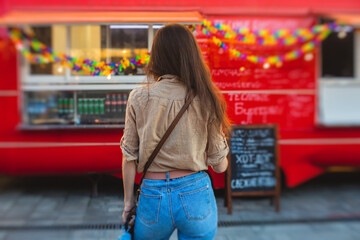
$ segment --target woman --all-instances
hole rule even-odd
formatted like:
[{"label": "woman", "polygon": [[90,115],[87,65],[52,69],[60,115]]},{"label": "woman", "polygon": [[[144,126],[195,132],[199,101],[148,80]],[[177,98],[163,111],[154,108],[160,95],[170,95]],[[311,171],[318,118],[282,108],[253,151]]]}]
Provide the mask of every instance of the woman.
[{"label": "woman", "polygon": [[128,212],[134,205],[134,194],[133,194],[135,171],[142,172],[146,161],[185,102],[185,98],[188,93],[196,94],[190,105],[162,147],[160,151],[150,166],[142,184],[135,222],[135,239],[168,239],[176,227],[178,231],[178,239],[214,239],[217,227],[217,208],[211,182],[205,170],[211,165],[214,171],[220,173],[226,170],[228,162],[226,158],[229,150],[223,129],[226,133],[230,127],[225,111],[226,103],[212,82],[210,73],[202,58],[201,52],[193,35],[189,29],[179,24],[168,24],[157,31],[152,46],[150,59],[146,69],[149,84],[136,88],[130,93],[127,106],[124,134],[121,140],[121,147],[123,154],[124,207],[123,220],[125,221]]}]

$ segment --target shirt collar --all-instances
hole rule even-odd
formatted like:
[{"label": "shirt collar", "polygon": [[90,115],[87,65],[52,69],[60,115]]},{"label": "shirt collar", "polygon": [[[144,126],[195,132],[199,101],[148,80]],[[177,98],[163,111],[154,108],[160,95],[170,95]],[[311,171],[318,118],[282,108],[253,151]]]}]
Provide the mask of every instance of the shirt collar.
[{"label": "shirt collar", "polygon": [[173,82],[177,82],[179,81],[179,77],[175,75],[170,74],[166,74],[161,76],[160,76],[157,81],[161,81],[166,80],[168,83],[168,81]]}]

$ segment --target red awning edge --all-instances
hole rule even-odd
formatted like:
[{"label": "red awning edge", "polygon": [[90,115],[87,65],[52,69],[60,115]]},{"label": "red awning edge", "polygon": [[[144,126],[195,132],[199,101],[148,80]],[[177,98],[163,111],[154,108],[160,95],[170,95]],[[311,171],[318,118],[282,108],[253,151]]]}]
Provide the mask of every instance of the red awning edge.
[{"label": "red awning edge", "polygon": [[203,19],[202,15],[197,11],[179,12],[145,12],[141,11],[137,12],[118,12],[76,11],[51,11],[53,12],[45,11],[13,11],[8,13],[7,13],[0,17],[0,25],[17,25],[21,24],[32,25],[66,24],[101,24],[124,23],[165,23],[169,22],[188,23],[200,23]]}]

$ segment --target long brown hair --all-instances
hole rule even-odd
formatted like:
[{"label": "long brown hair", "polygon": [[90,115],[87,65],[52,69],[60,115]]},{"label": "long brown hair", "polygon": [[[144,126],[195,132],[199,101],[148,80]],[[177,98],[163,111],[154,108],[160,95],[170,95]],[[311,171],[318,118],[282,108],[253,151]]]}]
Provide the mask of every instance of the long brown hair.
[{"label": "long brown hair", "polygon": [[209,69],[204,62],[200,49],[194,36],[188,28],[180,24],[168,24],[159,29],[155,35],[152,46],[150,59],[145,69],[148,76],[152,76],[156,79],[161,76],[166,74],[170,74],[178,76],[180,81],[184,82],[188,91],[193,91],[194,94],[198,96],[202,105],[202,114],[209,113],[214,113],[219,124],[221,124],[225,133],[229,133],[230,129],[230,123],[226,113],[226,103],[223,96],[218,89],[213,83]]}]

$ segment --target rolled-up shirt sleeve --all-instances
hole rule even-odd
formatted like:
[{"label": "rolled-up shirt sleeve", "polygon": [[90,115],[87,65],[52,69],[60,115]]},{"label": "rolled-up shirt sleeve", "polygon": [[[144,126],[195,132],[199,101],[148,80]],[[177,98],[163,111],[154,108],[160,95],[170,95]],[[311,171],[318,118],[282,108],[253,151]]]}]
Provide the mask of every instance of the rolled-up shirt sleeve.
[{"label": "rolled-up shirt sleeve", "polygon": [[122,152],[125,157],[127,161],[136,161],[136,163],[138,163],[139,153],[139,138],[136,126],[136,116],[134,107],[132,103],[133,94],[133,90],[129,95],[129,96],[126,108],[125,122],[125,126],[123,135],[120,141],[120,147],[122,150]]},{"label": "rolled-up shirt sleeve", "polygon": [[229,150],[228,144],[224,133],[223,133],[221,124],[216,124],[217,121],[213,121],[209,123],[208,128],[208,138],[207,159],[207,165],[211,166],[215,166],[219,164],[227,157]]}]

